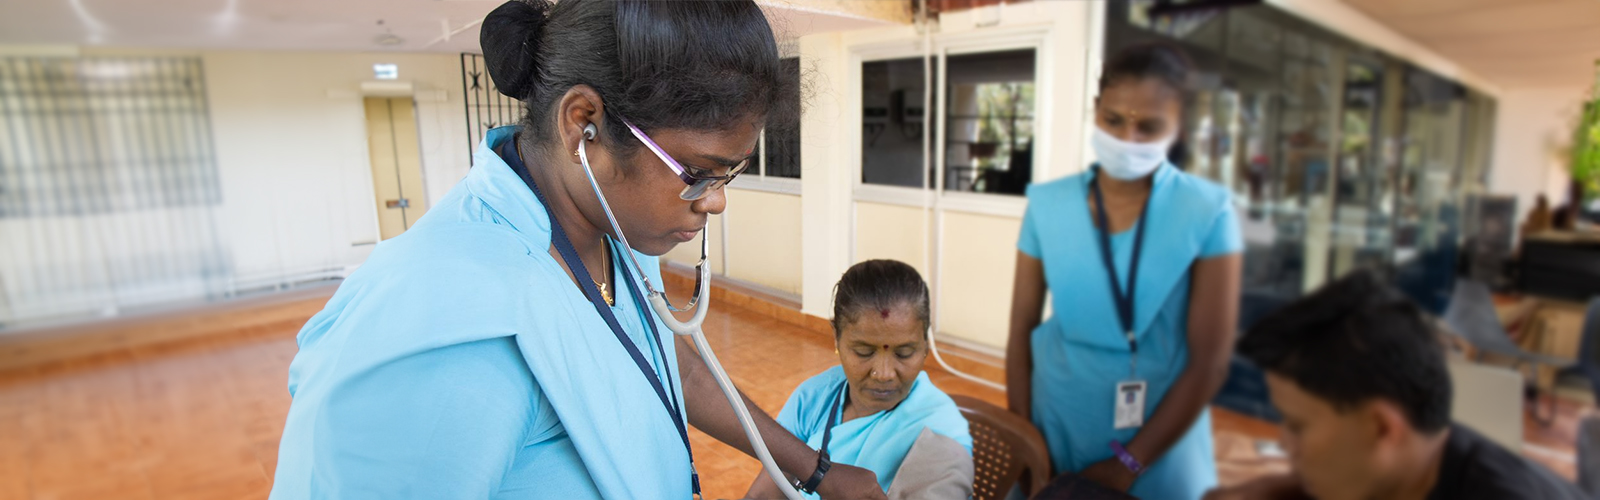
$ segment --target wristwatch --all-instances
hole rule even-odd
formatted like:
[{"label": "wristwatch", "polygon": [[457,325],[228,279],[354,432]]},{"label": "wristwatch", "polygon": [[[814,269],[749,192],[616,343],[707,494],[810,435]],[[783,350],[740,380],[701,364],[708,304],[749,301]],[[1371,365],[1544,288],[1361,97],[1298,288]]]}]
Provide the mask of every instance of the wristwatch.
[{"label": "wristwatch", "polygon": [[808,494],[815,494],[817,488],[832,465],[826,452],[819,452],[818,463],[814,472],[809,479],[803,483],[796,481],[794,487]]}]

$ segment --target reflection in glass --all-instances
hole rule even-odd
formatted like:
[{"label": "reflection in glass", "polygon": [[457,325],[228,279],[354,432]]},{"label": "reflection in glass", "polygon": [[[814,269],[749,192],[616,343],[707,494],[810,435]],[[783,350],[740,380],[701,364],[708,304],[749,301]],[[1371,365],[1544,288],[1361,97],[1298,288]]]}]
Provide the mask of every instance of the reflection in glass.
[{"label": "reflection in glass", "polygon": [[[803,95],[797,95],[793,98],[780,100],[788,109],[777,110],[771,115],[782,119],[778,120],[769,119],[764,132],[764,142],[761,154],[765,161],[763,175],[770,177],[797,178],[801,177],[800,144],[800,103]],[[795,57],[781,59],[784,73],[783,77],[791,80],[790,88],[799,94],[800,84],[799,58]]]},{"label": "reflection in glass", "polygon": [[946,190],[1021,195],[1031,180],[1035,99],[1035,50],[1027,50],[948,56],[947,92],[948,112],[945,133],[945,174],[944,185]]},{"label": "reflection in glass", "polygon": [[1107,56],[1124,47],[1153,41],[1178,44],[1196,61],[1196,85],[1185,116],[1185,130],[1172,161],[1189,172],[1218,182],[1234,193],[1246,245],[1242,323],[1356,268],[1377,266],[1391,271],[1398,285],[1431,309],[1440,290],[1448,291],[1461,234],[1461,197],[1484,190],[1494,118],[1494,100],[1265,5],[1211,10],[1208,14],[1166,19],[1148,14],[1153,1],[1107,2]]},{"label": "reflection in glass", "polygon": [[1385,71],[1382,64],[1351,57],[1345,66],[1338,165],[1334,172],[1334,210],[1330,228],[1333,233],[1329,258],[1329,277],[1337,277],[1359,268],[1382,266],[1387,261],[1391,240],[1389,213],[1389,164],[1379,150],[1380,133],[1388,133],[1379,120],[1390,118],[1393,112],[1384,102]]},{"label": "reflection in glass", "polygon": [[870,61],[862,64],[862,123],[863,127],[862,148],[862,183],[921,188],[924,184],[922,143],[924,134],[929,132],[925,126],[924,93],[926,89],[922,57],[881,61]]}]

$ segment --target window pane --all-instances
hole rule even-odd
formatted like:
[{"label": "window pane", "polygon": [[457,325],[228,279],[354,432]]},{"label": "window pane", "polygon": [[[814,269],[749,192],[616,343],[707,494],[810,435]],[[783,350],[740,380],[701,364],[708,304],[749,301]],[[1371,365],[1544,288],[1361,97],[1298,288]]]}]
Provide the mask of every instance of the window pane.
[{"label": "window pane", "polygon": [[775,109],[766,125],[765,138],[765,149],[762,153],[767,161],[765,175],[770,177],[801,178],[799,130],[800,109],[799,82],[800,75],[798,58],[784,58],[782,62],[784,75],[791,83],[784,88],[793,91],[794,95],[779,101],[786,109]]},{"label": "window pane", "polygon": [[0,330],[34,322],[100,315],[136,307],[219,296],[233,284],[232,268],[217,221],[222,195],[206,103],[205,75],[199,58],[120,58],[0,57],[0,248]]},{"label": "window pane", "polygon": [[947,92],[948,113],[945,134],[945,190],[1008,194],[1022,194],[1032,178],[1032,151],[1034,132],[1035,50],[1022,50],[954,56],[948,57]]},{"label": "window pane", "polygon": [[925,80],[923,59],[918,58],[865,62],[862,67],[863,93],[862,183],[921,188],[924,182],[922,143],[926,132],[924,102]]}]

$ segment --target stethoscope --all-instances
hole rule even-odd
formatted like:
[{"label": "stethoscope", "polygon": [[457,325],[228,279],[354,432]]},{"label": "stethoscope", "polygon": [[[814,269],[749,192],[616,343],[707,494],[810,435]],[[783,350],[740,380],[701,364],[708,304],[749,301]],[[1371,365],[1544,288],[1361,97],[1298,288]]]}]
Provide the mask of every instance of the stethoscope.
[{"label": "stethoscope", "polygon": [[[633,264],[647,291],[647,300],[655,314],[675,335],[690,337],[699,352],[700,357],[710,371],[733,409],[758,459],[769,476],[789,500],[805,500],[788,481],[773,459],[737,389],[723,368],[703,334],[702,325],[708,311],[710,274],[707,265],[709,245],[704,225],[701,232],[701,257],[696,266],[696,280],[693,294],[688,303],[681,308],[674,306],[663,291],[656,289],[638,261],[595,178],[586,153],[585,143],[597,136],[597,130],[592,123],[584,128],[585,139],[578,142],[577,153],[589,182],[614,232],[624,248],[623,252]],[[692,317],[687,321],[679,321],[672,312],[685,312],[693,309]]]}]

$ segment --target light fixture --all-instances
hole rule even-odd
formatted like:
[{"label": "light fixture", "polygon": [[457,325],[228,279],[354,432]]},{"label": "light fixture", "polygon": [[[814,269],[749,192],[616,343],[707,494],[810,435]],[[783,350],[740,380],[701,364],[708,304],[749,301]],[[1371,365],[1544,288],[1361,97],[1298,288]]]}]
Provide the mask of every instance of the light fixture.
[{"label": "light fixture", "polygon": [[374,77],[379,80],[394,80],[398,78],[398,68],[397,64],[388,64],[381,63],[373,65]]},{"label": "light fixture", "polygon": [[391,33],[384,33],[373,38],[374,43],[383,46],[396,46],[403,43],[404,39]]}]

